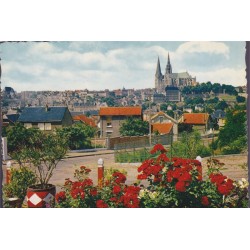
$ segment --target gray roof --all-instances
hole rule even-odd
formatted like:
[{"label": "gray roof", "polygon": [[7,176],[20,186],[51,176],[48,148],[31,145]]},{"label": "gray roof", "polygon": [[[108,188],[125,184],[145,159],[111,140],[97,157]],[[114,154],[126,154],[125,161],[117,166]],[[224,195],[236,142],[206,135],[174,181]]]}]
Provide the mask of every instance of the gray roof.
[{"label": "gray roof", "polygon": [[20,115],[19,119],[17,120],[20,122],[58,122],[62,121],[65,113],[67,109],[67,107],[49,107],[47,112],[45,108],[45,107],[26,107]]},{"label": "gray roof", "polygon": [[221,118],[222,119],[226,117],[226,113],[222,110],[215,110],[217,111],[213,111],[215,112],[211,115],[213,119],[217,119]]},{"label": "gray roof", "polygon": [[187,72],[182,72],[180,73],[173,73],[169,76],[172,78],[191,78],[190,74]]}]

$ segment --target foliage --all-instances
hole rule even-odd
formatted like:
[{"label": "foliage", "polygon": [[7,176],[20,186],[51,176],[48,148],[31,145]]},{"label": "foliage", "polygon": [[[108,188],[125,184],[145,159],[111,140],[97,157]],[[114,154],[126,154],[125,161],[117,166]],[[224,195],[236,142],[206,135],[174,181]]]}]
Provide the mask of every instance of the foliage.
[{"label": "foliage", "polygon": [[91,143],[90,138],[94,137],[96,130],[96,129],[88,125],[80,123],[75,123],[77,124],[74,124],[70,127],[66,127],[58,129],[57,132],[60,136],[66,138],[68,142],[68,147],[72,150],[88,148],[91,148]]},{"label": "foliage", "polygon": [[224,110],[228,108],[228,105],[226,101],[222,100],[223,101],[219,101],[215,106],[215,109],[219,109]]},{"label": "foliage", "polygon": [[202,157],[210,156],[211,152],[209,148],[203,145],[200,133],[197,131],[191,132],[193,133],[183,132],[181,135],[181,140],[178,142],[174,142],[171,149],[169,153],[169,157],[171,153],[173,155],[171,156],[180,157],[194,159],[198,156],[198,155]]},{"label": "foliage", "polygon": [[[67,179],[64,186],[62,187],[62,191],[56,194],[57,207],[67,207],[128,208],[155,208],[166,207],[170,208],[181,207],[204,208],[209,207],[213,208],[236,207],[246,207],[248,196],[247,188],[248,184],[245,179],[236,183],[222,174],[220,170],[223,165],[216,158],[207,163],[208,168],[207,177],[203,179],[201,163],[196,160],[177,158],[169,159],[166,154],[166,149],[160,144],[156,144],[150,152],[151,156],[148,160],[144,161],[138,169],[138,174],[137,178],[139,183],[131,185],[126,185],[126,176],[122,173],[116,170],[109,174],[109,178],[105,179],[102,187],[93,185],[93,181],[87,176],[91,170],[82,165],[75,175],[76,181]],[[142,180],[148,183],[147,187],[141,184]]]},{"label": "foliage", "polygon": [[246,125],[246,112],[242,111],[239,111],[229,110],[226,115],[226,121],[224,127],[219,131],[218,138],[218,146],[221,148],[225,147],[225,152],[239,152],[245,149],[246,149],[247,136]]},{"label": "foliage", "polygon": [[236,99],[237,102],[240,103],[244,103],[246,100],[246,98],[242,96],[237,96]]},{"label": "foliage", "polygon": [[143,121],[143,120],[131,117],[124,121],[121,126],[119,131],[122,136],[141,136],[145,135],[149,133],[149,124],[147,121]]},{"label": "foliage", "polygon": [[179,134],[184,132],[188,132],[189,133],[193,132],[193,125],[190,124],[180,123],[178,125],[178,132]]},{"label": "foliage", "polygon": [[39,142],[39,138],[42,136],[42,132],[39,130],[34,128],[26,129],[21,123],[17,123],[13,126],[11,126],[7,128],[7,137],[8,145],[7,143],[8,148],[8,152],[12,159],[16,160],[21,167],[22,167],[25,161],[24,160],[25,158],[24,153],[27,148],[32,148],[38,146]]},{"label": "foliage", "polygon": [[225,92],[226,94],[233,95],[237,95],[237,91],[235,89],[232,85],[228,85],[216,83],[212,84],[211,82],[209,82],[205,83],[198,84],[195,86],[185,86],[182,91],[183,94],[192,94],[190,93],[201,94],[210,93],[211,91],[216,94]]},{"label": "foliage", "polygon": [[143,161],[147,159],[150,155],[147,149],[145,148],[143,149],[139,149],[131,151],[120,151],[115,153],[115,162],[128,163],[142,162]]},{"label": "foliage", "polygon": [[27,188],[31,185],[35,184],[36,182],[36,176],[33,171],[26,167],[22,167],[17,169],[13,168],[11,169],[10,182],[9,184],[5,184],[3,187],[4,195],[6,197],[12,198],[10,197],[16,197],[22,200],[24,200],[25,196],[26,196]]},{"label": "foliage", "polygon": [[37,180],[42,187],[46,186],[52,176],[54,170],[59,162],[65,155],[67,151],[68,147],[66,138],[58,134],[46,134],[41,131],[37,129],[26,129],[22,124],[18,124],[8,130],[8,141],[11,158],[16,161],[22,169],[24,166],[32,168],[37,174]]}]

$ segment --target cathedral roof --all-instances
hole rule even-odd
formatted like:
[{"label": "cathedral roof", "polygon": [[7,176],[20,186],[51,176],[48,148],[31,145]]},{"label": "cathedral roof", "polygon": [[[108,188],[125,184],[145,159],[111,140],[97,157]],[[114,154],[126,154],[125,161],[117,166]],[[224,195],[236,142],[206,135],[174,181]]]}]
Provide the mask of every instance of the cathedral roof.
[{"label": "cathedral roof", "polygon": [[170,74],[171,79],[172,78],[177,78],[175,79],[180,78],[191,78],[191,75],[187,72],[182,72],[180,73],[174,73]]}]

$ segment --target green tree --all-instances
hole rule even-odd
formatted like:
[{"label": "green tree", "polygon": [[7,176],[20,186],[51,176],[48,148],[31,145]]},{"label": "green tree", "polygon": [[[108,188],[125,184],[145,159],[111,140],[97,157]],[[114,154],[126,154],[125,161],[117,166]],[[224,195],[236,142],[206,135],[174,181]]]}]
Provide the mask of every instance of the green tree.
[{"label": "green tree", "polygon": [[143,121],[137,118],[129,117],[121,126],[119,131],[122,136],[140,136],[145,135],[149,133],[149,124],[147,121]]},{"label": "green tree", "polygon": [[227,147],[231,148],[229,147],[241,148],[243,151],[246,147],[247,136],[246,123],[247,118],[246,116],[246,112],[242,111],[237,111],[231,110],[227,112],[225,125],[220,131],[218,135],[218,145],[220,148]]},{"label": "green tree", "polygon": [[242,96],[237,96],[236,99],[237,102],[240,103],[244,103],[246,100],[246,98]]},{"label": "green tree", "polygon": [[219,109],[224,110],[229,107],[228,106],[228,105],[226,101],[223,100],[221,101],[220,102],[216,104],[215,109]]},{"label": "green tree", "polygon": [[78,149],[91,148],[91,143],[90,138],[93,138],[95,134],[96,130],[96,129],[92,127],[85,124],[79,123],[75,123],[77,124],[74,124],[70,127],[65,127],[57,130],[57,133],[61,136],[66,138],[67,139],[69,148],[73,150]]},{"label": "green tree", "polygon": [[184,132],[181,134],[181,138],[179,142],[174,142],[169,152],[169,156],[180,157],[186,158],[195,159],[198,155],[202,157],[209,156],[211,155],[211,150],[203,145],[200,133],[197,131],[191,132],[193,133]]}]

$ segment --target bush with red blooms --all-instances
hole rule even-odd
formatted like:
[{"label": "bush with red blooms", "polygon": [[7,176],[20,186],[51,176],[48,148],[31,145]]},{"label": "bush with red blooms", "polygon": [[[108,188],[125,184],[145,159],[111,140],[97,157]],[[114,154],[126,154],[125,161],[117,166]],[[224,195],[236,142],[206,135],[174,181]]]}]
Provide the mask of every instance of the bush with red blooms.
[{"label": "bush with red blooms", "polygon": [[[157,143],[151,151],[152,157],[142,163],[138,170],[139,173],[138,178],[139,181],[146,180],[149,184],[147,188],[141,189],[139,194],[140,204],[141,207],[188,207],[192,208],[199,207],[233,207],[230,201],[231,197],[235,195],[235,183],[220,172],[220,169],[224,164],[215,159],[210,159],[208,162],[208,177],[202,178],[202,170],[201,163],[197,160],[174,158],[171,160],[167,157],[165,148]],[[243,198],[247,200],[246,194]]]},{"label": "bush with red blooms", "polygon": [[245,207],[247,203],[247,189],[248,183],[245,179],[239,182],[235,182],[222,174],[219,169],[224,165],[215,159],[208,160],[208,167],[207,176],[202,176],[202,167],[199,161],[190,159],[172,158],[171,160],[166,156],[167,150],[161,145],[157,143],[151,151],[152,157],[143,162],[138,169],[138,183],[130,186],[126,185],[126,178],[125,174],[117,170],[109,171],[109,175],[104,179],[104,183],[102,187],[94,186],[92,180],[87,176],[91,170],[83,166],[75,172],[76,181],[67,179],[61,191],[56,194],[57,207],[72,207],[95,208],[155,208],[166,207],[170,208],[181,207],[193,208],[200,207],[210,208],[221,207]]},{"label": "bush with red blooms", "polygon": [[81,170],[76,170],[74,176],[76,178],[76,182],[69,179],[66,179],[65,183],[60,192],[56,194],[56,207],[69,208],[112,208],[110,207],[117,208],[119,207],[124,208],[138,208],[140,204],[139,195],[140,188],[133,185],[129,186],[125,185],[126,177],[124,174],[116,170],[114,170],[111,176],[105,180],[102,188],[93,185],[93,182],[88,176],[91,170],[83,166],[79,168]]}]

